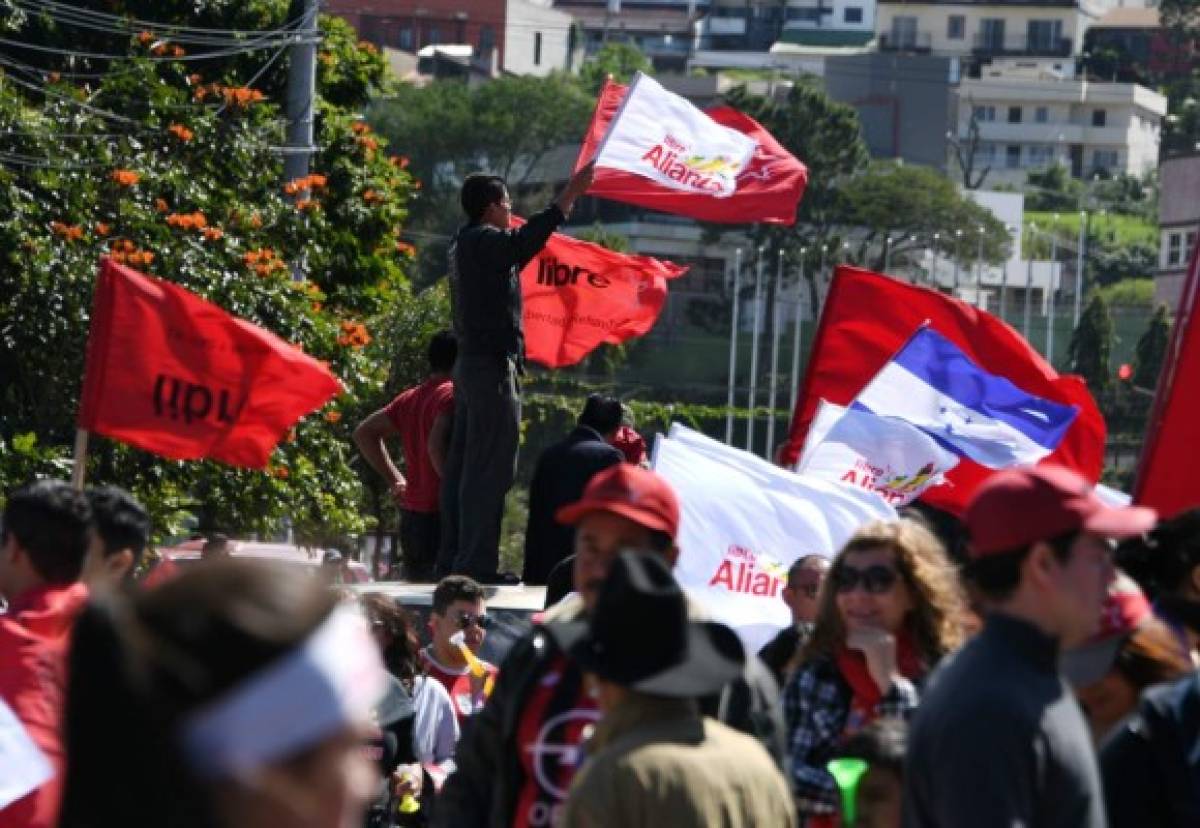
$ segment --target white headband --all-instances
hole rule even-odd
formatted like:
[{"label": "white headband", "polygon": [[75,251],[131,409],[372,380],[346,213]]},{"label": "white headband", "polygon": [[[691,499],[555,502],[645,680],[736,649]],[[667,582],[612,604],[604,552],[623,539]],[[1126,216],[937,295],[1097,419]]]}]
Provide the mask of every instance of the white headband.
[{"label": "white headband", "polygon": [[355,607],[343,604],[297,650],[265,668],[215,702],[189,716],[183,725],[182,744],[193,769],[205,779],[244,775],[264,765],[311,746],[346,726],[369,721],[372,710],[386,689],[386,674],[362,613]]}]

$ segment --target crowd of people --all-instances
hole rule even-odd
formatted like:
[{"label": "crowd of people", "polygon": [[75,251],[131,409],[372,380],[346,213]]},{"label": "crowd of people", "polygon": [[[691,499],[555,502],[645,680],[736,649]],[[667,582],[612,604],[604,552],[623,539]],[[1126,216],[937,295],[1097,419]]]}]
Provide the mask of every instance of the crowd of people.
[{"label": "crowd of people", "polygon": [[[514,477],[523,366],[519,274],[591,181],[584,167],[549,208],[511,230],[511,203],[501,178],[471,175],[463,186],[464,225],[450,252],[454,327],[429,341],[427,378],[360,423],[353,439],[401,509],[399,574],[414,581],[438,579],[424,620],[381,591],[344,587],[346,556],[331,553],[313,572],[239,557],[228,538],[213,533],[187,569],[160,566],[141,578],[152,529],[147,511],[124,490],[40,480],[6,494],[0,536],[0,828],[221,827],[558,826],[778,826],[902,828],[1200,826],[1200,508],[1161,520],[1148,508],[1107,506],[1071,471],[1049,464],[996,471],[976,491],[953,536],[921,510],[862,526],[837,550],[794,549],[781,593],[793,622],[756,653],[677,583],[681,505],[669,481],[648,468],[645,445],[618,398],[589,396],[575,428],[538,458],[530,491],[523,579],[546,588],[546,606],[496,665],[481,658],[490,626],[489,587],[519,579],[498,569],[501,509]],[[388,453],[393,436],[402,441],[402,460]]]}]

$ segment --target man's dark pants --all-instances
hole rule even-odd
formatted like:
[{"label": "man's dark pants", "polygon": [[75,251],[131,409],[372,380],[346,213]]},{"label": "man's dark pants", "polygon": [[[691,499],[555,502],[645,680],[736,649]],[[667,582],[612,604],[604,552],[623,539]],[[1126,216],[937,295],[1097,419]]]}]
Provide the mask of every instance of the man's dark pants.
[{"label": "man's dark pants", "polygon": [[405,578],[411,582],[427,582],[433,579],[436,561],[440,546],[441,528],[441,516],[439,512],[421,512],[400,510],[400,542]]},{"label": "man's dark pants", "polygon": [[452,573],[487,579],[496,575],[499,563],[499,541],[505,498],[515,476],[521,408],[515,360],[497,356],[459,355],[453,373],[455,399],[454,426],[441,489],[442,539],[437,566],[438,578]]}]

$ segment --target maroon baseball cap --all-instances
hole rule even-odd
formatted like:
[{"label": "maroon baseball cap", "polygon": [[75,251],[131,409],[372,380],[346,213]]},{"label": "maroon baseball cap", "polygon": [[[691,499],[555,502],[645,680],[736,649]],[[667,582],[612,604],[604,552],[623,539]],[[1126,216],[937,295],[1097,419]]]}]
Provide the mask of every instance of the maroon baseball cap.
[{"label": "maroon baseball cap", "polygon": [[675,538],[679,528],[680,512],[678,500],[670,484],[655,472],[627,463],[619,463],[596,474],[587,485],[580,500],[561,508],[556,514],[556,519],[564,525],[574,525],[590,512],[603,511],[624,517],[654,531],[662,531]]},{"label": "maroon baseball cap", "polygon": [[1071,532],[1086,531],[1111,539],[1134,537],[1152,529],[1156,523],[1156,511],[1142,507],[1109,507],[1094,493],[1090,484],[1075,472],[1054,464],[1008,469],[993,474],[977,489],[966,510],[966,525],[970,539],[969,552],[974,558],[1021,549],[1039,540],[1049,540]]}]

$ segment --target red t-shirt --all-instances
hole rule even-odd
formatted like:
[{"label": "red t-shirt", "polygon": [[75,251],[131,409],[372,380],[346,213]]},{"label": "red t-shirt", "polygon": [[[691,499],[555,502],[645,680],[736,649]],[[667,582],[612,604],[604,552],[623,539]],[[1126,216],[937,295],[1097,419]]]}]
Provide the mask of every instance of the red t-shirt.
[{"label": "red t-shirt", "polygon": [[81,582],[70,585],[38,587],[18,597],[9,608],[9,615],[0,616],[0,698],[8,705],[55,770],[56,776],[37,789],[0,810],[0,828],[50,828],[57,824],[65,762],[62,727],[67,680],[66,663],[71,627],[87,601],[89,591]]},{"label": "red t-shirt", "polygon": [[601,717],[595,702],[588,694],[579,668],[560,654],[533,689],[520,715],[517,728],[517,743],[523,778],[511,824],[517,828],[536,828],[561,825],[561,814],[571,781],[583,761],[583,746],[590,728]]},{"label": "red t-shirt", "polygon": [[[445,687],[451,698],[457,719],[461,725],[465,719],[481,711],[486,700],[480,684],[478,693],[473,685],[468,667],[456,668],[449,667],[438,662],[428,647],[421,650],[421,657],[428,676],[435,679]],[[483,663],[494,682],[499,670],[496,666],[484,661]]]},{"label": "red t-shirt", "polygon": [[434,469],[428,455],[428,439],[430,431],[437,417],[453,411],[453,382],[448,379],[441,380],[429,379],[423,383],[405,390],[384,409],[386,415],[401,436],[405,460],[405,475],[407,487],[403,508],[409,511],[429,513],[439,511],[439,499],[440,477]]}]

